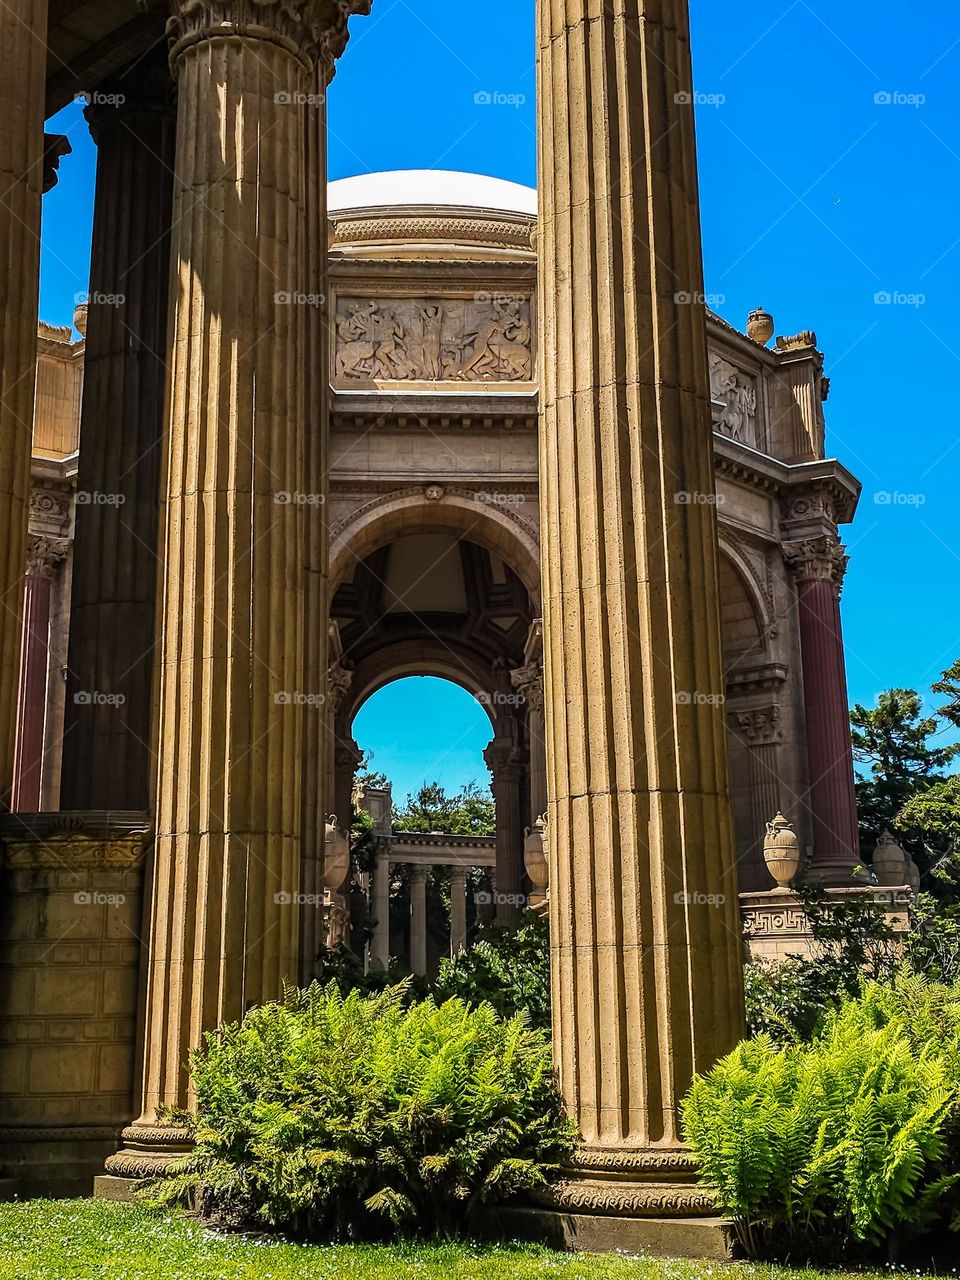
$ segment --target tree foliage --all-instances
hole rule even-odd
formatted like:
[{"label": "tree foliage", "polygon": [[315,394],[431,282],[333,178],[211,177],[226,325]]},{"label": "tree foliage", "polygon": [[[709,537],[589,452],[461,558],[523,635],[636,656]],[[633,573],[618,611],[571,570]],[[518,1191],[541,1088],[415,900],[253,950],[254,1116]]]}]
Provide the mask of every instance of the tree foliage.
[{"label": "tree foliage", "polygon": [[469,782],[457,793],[449,795],[439,781],[422,785],[418,792],[409,794],[403,808],[394,808],[393,825],[395,831],[410,832],[433,832],[458,835],[486,836],[495,834],[496,824],[495,804],[491,793],[475,782]]},{"label": "tree foliage", "polygon": [[921,833],[898,822],[905,805],[914,797],[936,783],[960,750],[960,745],[940,745],[934,740],[944,730],[937,716],[923,714],[921,700],[916,691],[908,689],[891,689],[879,695],[876,706],[871,710],[857,703],[851,712],[852,740],[855,761],[868,771],[857,785],[861,835],[861,854],[867,863],[883,830],[896,830],[907,849],[916,856],[924,851]]}]

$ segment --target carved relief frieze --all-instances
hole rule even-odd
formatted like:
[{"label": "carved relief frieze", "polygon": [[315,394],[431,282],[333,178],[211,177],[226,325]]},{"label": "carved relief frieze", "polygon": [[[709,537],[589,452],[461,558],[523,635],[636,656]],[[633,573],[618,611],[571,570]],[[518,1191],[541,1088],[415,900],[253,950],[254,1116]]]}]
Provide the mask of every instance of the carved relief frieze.
[{"label": "carved relief frieze", "polygon": [[720,432],[741,443],[753,446],[758,446],[758,391],[756,378],[735,367],[716,352],[711,352],[709,359],[712,398],[725,406],[719,412],[715,425]]},{"label": "carved relief frieze", "polygon": [[461,297],[382,298],[338,296],[335,308],[334,385],[342,390],[386,383],[419,384],[533,384],[535,373],[531,296],[478,294]]}]

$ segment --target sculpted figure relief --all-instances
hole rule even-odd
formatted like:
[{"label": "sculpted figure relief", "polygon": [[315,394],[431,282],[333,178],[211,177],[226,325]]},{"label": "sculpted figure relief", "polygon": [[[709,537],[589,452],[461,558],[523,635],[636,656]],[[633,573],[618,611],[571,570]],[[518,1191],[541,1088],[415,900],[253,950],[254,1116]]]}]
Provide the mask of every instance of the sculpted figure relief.
[{"label": "sculpted figure relief", "polygon": [[479,295],[474,299],[377,299],[339,298],[336,311],[335,381],[342,386],[360,382],[403,381],[442,382],[532,382],[534,375],[530,298],[517,296],[493,297]]},{"label": "sculpted figure relief", "polygon": [[715,400],[723,401],[725,406],[719,417],[718,428],[722,433],[739,442],[751,445],[757,445],[756,430],[758,401],[756,382],[715,353],[710,354],[711,394]]}]

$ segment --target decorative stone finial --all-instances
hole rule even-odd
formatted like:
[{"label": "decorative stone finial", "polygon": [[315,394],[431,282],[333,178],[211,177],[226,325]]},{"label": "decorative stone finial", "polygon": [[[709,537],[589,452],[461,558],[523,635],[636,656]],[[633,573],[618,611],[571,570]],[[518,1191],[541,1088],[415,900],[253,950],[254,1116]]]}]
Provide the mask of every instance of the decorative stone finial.
[{"label": "decorative stone finial", "polygon": [[786,890],[795,878],[800,868],[801,856],[799,840],[793,827],[779,811],[773,821],[767,824],[766,833],[763,849],[766,865],[778,888]]},{"label": "decorative stone finial", "polygon": [[766,346],[774,335],[775,329],[774,317],[761,307],[749,313],[747,324],[747,333],[750,338],[759,345]]}]

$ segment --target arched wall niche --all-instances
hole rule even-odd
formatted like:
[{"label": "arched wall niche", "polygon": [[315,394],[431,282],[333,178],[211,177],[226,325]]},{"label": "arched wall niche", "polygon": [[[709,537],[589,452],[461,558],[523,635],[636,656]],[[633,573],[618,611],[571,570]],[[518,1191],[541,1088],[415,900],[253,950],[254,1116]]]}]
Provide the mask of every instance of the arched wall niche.
[{"label": "arched wall niche", "polygon": [[375,551],[402,536],[417,533],[448,533],[476,543],[501,558],[516,574],[526,588],[534,607],[538,609],[541,596],[539,535],[536,527],[514,511],[480,499],[472,491],[429,487],[413,492],[406,490],[384,495],[359,507],[335,524],[332,530],[330,556],[331,596],[350,575],[355,565]]}]

